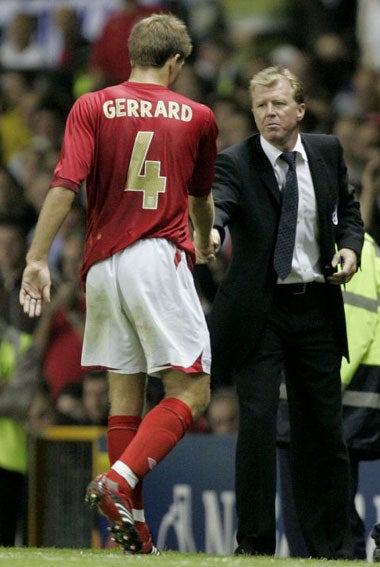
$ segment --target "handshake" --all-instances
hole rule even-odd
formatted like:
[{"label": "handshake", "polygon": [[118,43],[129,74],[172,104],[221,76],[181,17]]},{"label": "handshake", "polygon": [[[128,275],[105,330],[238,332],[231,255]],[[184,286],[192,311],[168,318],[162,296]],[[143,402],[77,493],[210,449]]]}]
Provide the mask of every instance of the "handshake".
[{"label": "handshake", "polygon": [[210,233],[208,242],[200,242],[196,231],[194,231],[193,236],[193,240],[195,248],[196,254],[196,264],[205,264],[211,261],[215,260],[217,252],[220,250],[221,244],[221,239],[218,230],[213,228]]}]

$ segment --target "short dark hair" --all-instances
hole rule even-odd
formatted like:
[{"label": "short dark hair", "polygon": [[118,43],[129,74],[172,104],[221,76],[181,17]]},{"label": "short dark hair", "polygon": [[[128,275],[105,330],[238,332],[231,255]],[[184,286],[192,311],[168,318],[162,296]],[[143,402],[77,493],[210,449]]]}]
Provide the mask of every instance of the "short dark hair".
[{"label": "short dark hair", "polygon": [[130,58],[132,65],[161,68],[169,58],[177,54],[184,60],[189,56],[192,50],[192,43],[185,24],[182,20],[170,14],[154,14],[137,22],[132,29],[128,42]]}]

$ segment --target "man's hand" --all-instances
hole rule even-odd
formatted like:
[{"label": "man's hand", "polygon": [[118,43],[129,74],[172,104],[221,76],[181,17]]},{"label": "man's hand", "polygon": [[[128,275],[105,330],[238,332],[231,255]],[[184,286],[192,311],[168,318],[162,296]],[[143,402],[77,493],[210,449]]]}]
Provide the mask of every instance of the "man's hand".
[{"label": "man's hand", "polygon": [[217,229],[213,228],[211,232],[211,237],[213,242],[214,252],[215,254],[218,253],[221,247],[221,239],[219,231]]},{"label": "man's hand", "polygon": [[332,267],[335,268],[339,265],[341,266],[341,270],[337,271],[327,278],[330,283],[336,285],[346,284],[350,281],[357,270],[357,255],[353,250],[349,249],[340,249],[334,256],[331,263]]},{"label": "man's hand", "polygon": [[[217,246],[213,229],[209,236],[209,241],[206,243],[199,241],[198,236],[196,231],[194,231],[193,236],[193,240],[196,253],[196,264],[205,264],[211,261],[215,260],[215,255],[217,251],[220,246],[220,237],[219,240],[219,246]],[[219,238],[219,235],[218,231],[215,231],[218,235]]]},{"label": "man's hand", "polygon": [[21,305],[25,314],[32,318],[40,316],[43,302],[50,303],[50,291],[51,283],[50,272],[47,263],[42,261],[34,261],[27,264],[23,274],[19,298]]}]

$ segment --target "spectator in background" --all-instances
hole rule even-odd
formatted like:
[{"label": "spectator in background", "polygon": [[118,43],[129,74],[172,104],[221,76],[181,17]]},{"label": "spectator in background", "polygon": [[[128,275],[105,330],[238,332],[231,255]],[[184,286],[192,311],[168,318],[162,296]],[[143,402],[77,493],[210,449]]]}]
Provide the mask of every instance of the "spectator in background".
[{"label": "spectator in background", "polygon": [[[48,189],[51,177],[51,172],[48,168],[44,167],[43,156],[43,152],[30,149],[21,156],[20,157],[20,165],[24,169],[23,174],[26,174],[25,192],[25,196],[28,202],[34,209],[35,216],[38,216]],[[33,233],[35,227],[35,223],[28,234],[29,242],[31,238],[31,233]]]},{"label": "spectator in background", "polygon": [[313,71],[313,76],[316,84],[323,84],[324,87],[330,100],[335,98],[341,92],[346,90],[350,85],[352,76],[356,66],[356,61],[351,47],[342,35],[335,33],[324,33],[317,36],[311,50],[311,56]]},{"label": "spectator in background", "polygon": [[212,100],[212,107],[216,117],[217,122],[219,126],[218,141],[218,152],[242,140],[255,130],[255,125],[250,112],[235,101],[233,97],[229,98],[217,97]]},{"label": "spectator in background", "polygon": [[336,117],[332,129],[332,133],[338,137],[342,145],[344,152],[349,178],[354,187],[359,188],[362,177],[362,169],[363,165],[358,153],[356,138],[356,134],[361,122],[361,121],[356,115],[344,115]]},{"label": "spectator in background", "polygon": [[380,39],[378,31],[378,24],[380,17],[380,6],[378,0],[356,0],[357,8],[355,32],[360,50],[360,60],[363,69],[371,70],[375,72],[380,72]]},{"label": "spectator in background", "polygon": [[197,57],[194,63],[194,68],[197,74],[202,81],[206,92],[211,93],[222,91],[224,77],[228,76],[231,53],[233,48],[224,36],[216,37],[211,36],[203,39],[199,44]]},{"label": "spectator in background", "polygon": [[360,200],[362,217],[366,231],[375,239],[376,243],[380,246],[380,124],[376,115],[370,115],[366,117],[352,116],[337,118],[334,125],[334,132],[341,141],[346,159],[350,180],[353,185]]},{"label": "spectator in background", "polygon": [[83,387],[82,398],[85,415],[86,423],[90,425],[107,425],[109,410],[108,385],[107,380],[107,371],[93,371],[86,374],[83,379]]},{"label": "spectator in background", "polygon": [[321,0],[287,0],[288,24],[288,32],[291,39],[294,43],[302,48],[313,49],[315,41],[324,34],[335,34],[340,36],[354,49],[356,45],[355,36],[355,30],[357,15],[357,5],[363,0],[335,0],[331,1]]},{"label": "spectator in background", "polygon": [[164,4],[174,13],[179,15],[183,18],[187,25],[194,42],[194,56],[198,58],[198,46],[205,40],[225,38],[229,31],[224,5],[221,0],[192,0],[183,2],[174,0],[167,0]]},{"label": "spectator in background", "polygon": [[85,413],[82,400],[83,388],[82,381],[79,382],[71,382],[65,386],[63,386],[56,397],[54,405],[57,412],[57,425],[85,425]]},{"label": "spectator in background", "polygon": [[64,113],[63,109],[60,105],[49,98],[44,98],[41,96],[31,109],[28,120],[29,136],[27,146],[22,148],[18,151],[14,151],[7,161],[9,169],[25,188],[28,192],[28,184],[34,179],[35,175],[31,175],[31,179],[25,179],[25,173],[26,167],[25,162],[28,156],[34,151],[36,157],[35,166],[35,171],[44,170],[48,170],[48,157],[50,152],[55,152],[55,158],[58,154],[64,130]]},{"label": "spectator in background", "polygon": [[57,65],[58,69],[73,77],[79,72],[83,70],[86,66],[90,51],[91,43],[84,36],[82,32],[80,17],[78,11],[73,8],[64,5],[56,10],[54,20],[61,36],[61,49],[58,58]]},{"label": "spectator in background", "polygon": [[363,267],[357,278],[348,284],[343,293],[345,305],[351,364],[344,360],[342,365],[343,401],[343,420],[344,434],[349,451],[351,470],[351,501],[350,514],[353,539],[354,557],[367,560],[365,527],[356,507],[355,501],[360,479],[360,462],[380,458],[380,409],[377,403],[380,393],[380,248],[367,233],[363,249]]},{"label": "spectator in background", "polygon": [[58,412],[58,423],[69,425],[83,425],[106,426],[108,418],[109,408],[107,373],[103,370],[87,372],[79,382],[73,382],[62,388],[56,399],[55,405]]},{"label": "spectator in background", "polygon": [[212,393],[210,403],[206,412],[206,416],[210,433],[219,434],[234,434],[238,432],[239,424],[239,403],[235,387],[221,387],[216,389]]},{"label": "spectator in background", "polygon": [[154,10],[148,6],[142,6],[138,0],[122,0],[122,8],[118,11],[110,16],[105,25],[98,38],[94,40],[90,53],[89,64],[89,70],[93,86],[91,90],[96,90],[106,86],[119,83],[128,79],[131,69],[128,45],[128,38],[132,28],[137,21],[151,14]]},{"label": "spectator in background", "polygon": [[346,155],[347,152],[349,172],[351,174],[350,181],[360,196],[363,186],[370,180],[365,173],[368,166],[370,171],[379,158],[380,152],[380,127],[375,117],[369,116],[365,118],[350,117],[346,118],[338,118],[335,123],[333,131],[338,135],[338,133],[342,134],[342,144]]},{"label": "spectator in background", "polygon": [[3,216],[0,215],[0,294],[1,316],[8,324],[13,326],[21,331],[28,333],[32,333],[36,325],[34,321],[25,316],[19,304],[18,297],[24,263],[25,254],[27,250],[27,244],[26,225],[23,218]]},{"label": "spectator in background", "polygon": [[56,53],[54,59],[53,84],[59,84],[62,90],[72,97],[75,98],[93,88],[88,69],[89,58],[92,45],[91,41],[84,36],[82,29],[82,15],[80,12],[80,7],[70,6],[62,4],[53,12],[52,23],[53,21],[56,48],[55,49]]},{"label": "spectator in background", "polygon": [[47,95],[43,97],[33,110],[30,122],[32,136],[31,145],[44,153],[52,149],[59,150],[62,142],[66,113],[66,108],[59,103],[59,97],[55,100]]},{"label": "spectator in background", "polygon": [[337,93],[332,102],[331,106],[335,117],[346,116],[353,116],[360,120],[377,119],[379,114],[380,86],[380,73],[369,68],[367,68],[358,63],[346,88]]},{"label": "spectator in background", "polygon": [[378,246],[380,246],[380,147],[377,153],[373,154],[372,158],[368,160],[364,167],[362,178],[362,184],[360,192],[360,198],[363,221],[367,231],[375,240]]},{"label": "spectator in background", "polygon": [[34,192],[30,190],[30,186],[40,173],[45,173],[48,168],[45,164],[45,156],[44,152],[37,149],[29,143],[25,148],[17,152],[17,158],[12,160],[11,166],[11,172],[19,184],[23,189],[26,199],[34,209],[35,211],[39,211],[40,205],[40,199],[34,196]]},{"label": "spectator in background", "polygon": [[36,90],[32,88],[29,82],[21,72],[14,72],[10,71],[2,74],[1,79],[1,100],[2,112],[0,118],[0,151],[1,163],[7,167],[12,157],[18,152],[29,147],[32,137],[32,133],[30,121],[34,109],[38,103],[40,95]]},{"label": "spectator in background", "polygon": [[45,429],[50,426],[57,425],[58,423],[58,416],[55,404],[52,400],[48,386],[41,375],[41,378],[31,402],[30,407],[26,414],[26,427],[28,435],[39,435]]},{"label": "spectator in background", "polygon": [[189,64],[183,68],[180,76],[176,82],[173,88],[175,91],[201,103],[205,101],[206,91],[205,86],[202,80],[195,71],[193,65]]},{"label": "spectator in background", "polygon": [[35,224],[37,219],[36,212],[31,204],[27,201],[22,187],[17,181],[7,168],[0,166],[0,217],[17,218],[20,222],[27,233]]},{"label": "spectator in background", "polygon": [[44,68],[47,62],[43,45],[39,43],[36,33],[36,19],[32,14],[24,12],[17,12],[10,21],[4,40],[0,45],[0,67],[3,69],[17,70],[15,69],[26,70],[34,70]]},{"label": "spectator in background", "polygon": [[31,336],[10,325],[1,316],[0,321],[0,479],[1,486],[0,495],[0,546],[14,546],[16,542],[16,535],[21,544],[25,543],[23,539],[23,530],[26,519],[26,506],[27,444],[27,434],[25,426],[26,417],[37,389],[39,378],[39,368],[31,349]]}]

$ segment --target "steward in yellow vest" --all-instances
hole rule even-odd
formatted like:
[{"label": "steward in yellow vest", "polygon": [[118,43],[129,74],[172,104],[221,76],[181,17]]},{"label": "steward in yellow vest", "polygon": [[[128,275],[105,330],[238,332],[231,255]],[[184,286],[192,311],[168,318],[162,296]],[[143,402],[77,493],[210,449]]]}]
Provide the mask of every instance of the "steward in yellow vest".
[{"label": "steward in yellow vest", "polygon": [[350,449],[360,449],[363,459],[367,453],[368,458],[380,458],[380,302],[380,250],[371,237],[366,234],[362,254],[362,262],[363,270],[356,275],[347,285],[343,293],[347,325],[350,359],[350,363],[343,359],[341,373],[343,389],[343,411],[345,438]]},{"label": "steward in yellow vest", "polygon": [[[343,389],[343,420],[344,432],[350,455],[352,486],[351,518],[355,557],[366,559],[366,541],[365,526],[356,509],[354,499],[358,486],[360,461],[376,459],[380,459],[380,298],[380,249],[367,233],[362,253],[362,269],[347,285],[343,293],[347,325],[350,360],[350,364],[343,360],[341,373]],[[375,538],[375,528],[371,535]]]},{"label": "steward in yellow vest", "polygon": [[38,376],[38,369],[30,348],[32,340],[31,336],[9,325],[0,318],[0,488],[0,546],[15,546],[15,536],[17,528],[17,521],[25,496],[24,486],[27,469],[27,437],[25,423],[30,405],[36,388]]}]

